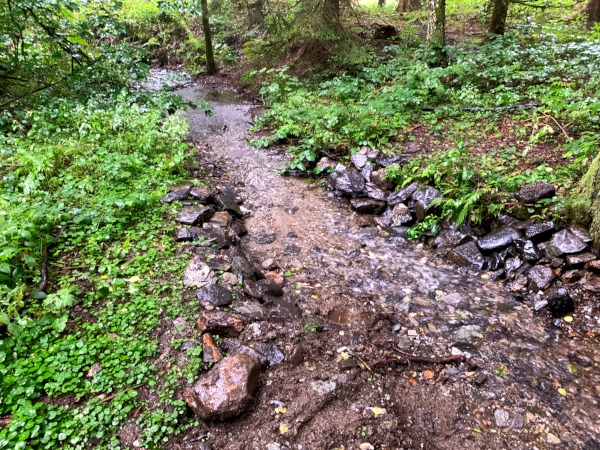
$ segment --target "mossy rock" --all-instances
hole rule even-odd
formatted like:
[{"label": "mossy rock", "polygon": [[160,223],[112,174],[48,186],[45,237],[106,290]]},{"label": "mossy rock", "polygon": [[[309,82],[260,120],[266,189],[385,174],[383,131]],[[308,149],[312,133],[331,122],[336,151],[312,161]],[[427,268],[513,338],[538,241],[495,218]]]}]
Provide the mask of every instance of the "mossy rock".
[{"label": "mossy rock", "polygon": [[577,195],[570,208],[570,214],[572,219],[576,222],[590,224],[590,234],[596,243],[600,243],[600,154],[598,154],[593,161],[588,170],[581,180]]}]

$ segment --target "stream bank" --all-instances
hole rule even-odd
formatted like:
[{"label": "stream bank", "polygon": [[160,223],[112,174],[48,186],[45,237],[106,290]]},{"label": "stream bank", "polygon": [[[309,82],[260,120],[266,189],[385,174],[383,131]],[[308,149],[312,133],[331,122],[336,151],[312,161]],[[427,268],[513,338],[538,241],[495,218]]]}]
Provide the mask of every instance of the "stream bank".
[{"label": "stream bank", "polygon": [[[600,429],[597,419],[600,390],[598,337],[594,329],[576,329],[566,322],[550,323],[497,284],[482,278],[481,273],[458,269],[424,247],[383,236],[368,217],[354,214],[345,202],[300,179],[282,177],[274,173],[285,163],[280,155],[252,149],[245,144],[252,106],[215,86],[193,85],[177,91],[190,101],[209,100],[214,116],[206,118],[200,110],[189,113],[190,137],[198,146],[201,165],[211,177],[211,186],[229,189],[243,200],[244,224],[248,232],[239,245],[257,267],[271,259],[278,274],[286,280],[283,297],[290,307],[271,315],[265,306],[239,292],[231,307],[252,322],[239,334],[239,342],[258,348],[276,348],[286,357],[260,374],[255,402],[239,417],[227,423],[204,422],[173,442],[173,448],[196,448],[201,440],[209,448],[300,448],[307,449],[338,448],[597,448]],[[468,361],[459,364],[377,363],[395,351],[432,358],[463,354]]]}]

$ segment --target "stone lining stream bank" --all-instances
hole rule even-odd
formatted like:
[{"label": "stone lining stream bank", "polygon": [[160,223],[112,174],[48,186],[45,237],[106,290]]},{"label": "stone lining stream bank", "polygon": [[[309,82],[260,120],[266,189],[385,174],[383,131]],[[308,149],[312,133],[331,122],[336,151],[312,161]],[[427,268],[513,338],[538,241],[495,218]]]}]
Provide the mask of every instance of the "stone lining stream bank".
[{"label": "stone lining stream bank", "polygon": [[[242,201],[239,212],[230,201],[213,201],[213,210],[229,210],[229,215],[204,211],[198,204],[209,205],[208,198],[182,198],[185,208],[196,208],[197,218],[210,224],[197,230],[183,223],[178,239],[185,239],[181,254],[193,263],[186,277],[190,281],[189,301],[197,302],[199,323],[195,326],[204,333],[215,314],[238,318],[244,324],[233,332],[221,322],[204,341],[205,359],[226,359],[198,377],[202,382],[235,358],[242,360],[230,365],[244,373],[233,410],[236,416],[226,421],[200,420],[200,425],[173,442],[169,448],[268,449],[525,448],[567,448],[592,450],[599,447],[600,349],[598,345],[597,316],[584,321],[576,310],[573,323],[549,320],[547,315],[535,314],[530,304],[520,302],[501,285],[481,278],[481,273],[452,265],[430,250],[381,233],[369,217],[353,213],[347,205],[305,181],[276,175],[283,162],[280,156],[249,148],[244,142],[251,119],[251,106],[218,88],[198,85],[181,89],[179,93],[193,101],[209,97],[215,114],[209,119],[199,111],[189,113],[192,140],[198,144],[198,157],[214,192]],[[463,355],[467,361],[454,364],[389,361],[390,355],[417,355],[429,359]],[[196,333],[189,324],[178,324],[183,337]],[[194,386],[181,386],[191,405],[190,394]],[[234,297],[216,288],[215,283],[234,292]],[[204,284],[200,292],[190,284]],[[257,360],[262,367],[256,381]],[[239,317],[223,310],[230,307]],[[233,218],[241,213],[243,222]]]}]

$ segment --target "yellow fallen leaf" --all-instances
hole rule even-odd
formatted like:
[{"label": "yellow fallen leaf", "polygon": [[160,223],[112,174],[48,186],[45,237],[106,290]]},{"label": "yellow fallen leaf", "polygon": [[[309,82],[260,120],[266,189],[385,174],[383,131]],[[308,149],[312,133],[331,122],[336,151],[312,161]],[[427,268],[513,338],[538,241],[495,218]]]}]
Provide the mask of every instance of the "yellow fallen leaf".
[{"label": "yellow fallen leaf", "polygon": [[566,322],[569,323],[573,322],[573,317],[571,316],[566,316],[562,319]]},{"label": "yellow fallen leaf", "polygon": [[285,414],[287,412],[287,408],[283,406],[279,406],[276,408],[276,412],[281,414]]},{"label": "yellow fallen leaf", "polygon": [[131,283],[139,283],[142,279],[138,276],[133,276],[126,280],[127,281]]},{"label": "yellow fallen leaf", "polygon": [[567,391],[563,388],[559,388],[558,390],[559,394],[563,395],[561,396],[565,396],[567,395]]},{"label": "yellow fallen leaf", "polygon": [[288,433],[289,429],[288,425],[284,423],[281,423],[279,429],[279,430],[281,434],[285,434]]},{"label": "yellow fallen leaf", "polygon": [[380,407],[375,407],[371,408],[373,413],[375,416],[382,415],[384,412],[382,408]]}]

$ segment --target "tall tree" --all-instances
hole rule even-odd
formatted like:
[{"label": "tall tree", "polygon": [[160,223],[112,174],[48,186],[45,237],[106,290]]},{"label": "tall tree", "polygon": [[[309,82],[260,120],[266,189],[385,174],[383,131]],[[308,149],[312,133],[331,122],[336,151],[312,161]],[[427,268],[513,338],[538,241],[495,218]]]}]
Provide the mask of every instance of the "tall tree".
[{"label": "tall tree", "polygon": [[427,30],[427,38],[430,47],[435,53],[435,64],[441,64],[446,60],[444,48],[446,43],[445,26],[445,12],[446,0],[429,0],[429,8]]},{"label": "tall tree", "polygon": [[208,7],[207,0],[201,0],[202,22],[205,41],[205,54],[207,69],[207,73],[210,75],[217,73],[216,63],[214,58],[214,54],[212,40],[212,36],[209,19],[209,12]]},{"label": "tall tree", "polygon": [[509,5],[509,0],[491,0],[492,5],[491,6],[492,11],[488,28],[488,32],[492,34],[503,35],[506,30],[506,23]]},{"label": "tall tree", "polygon": [[588,16],[587,24],[589,28],[593,27],[595,23],[600,23],[600,0],[589,0],[586,8],[586,12]]}]

